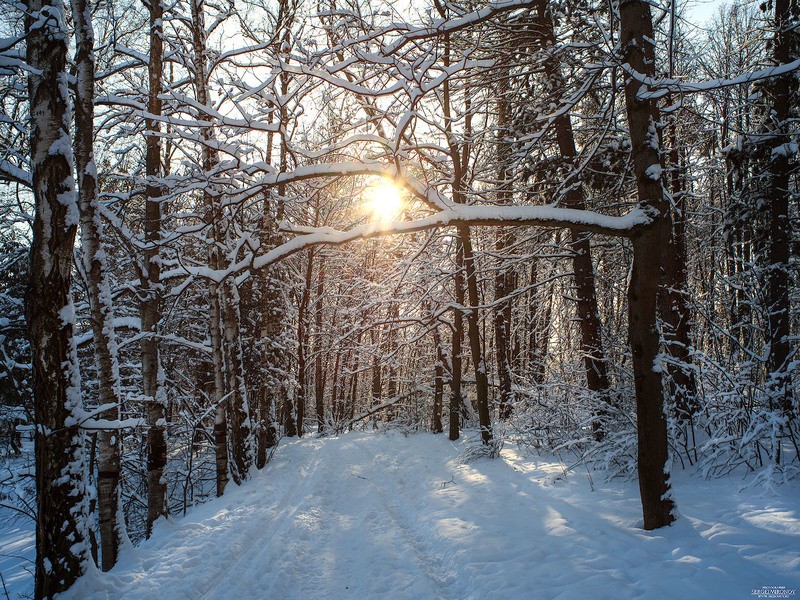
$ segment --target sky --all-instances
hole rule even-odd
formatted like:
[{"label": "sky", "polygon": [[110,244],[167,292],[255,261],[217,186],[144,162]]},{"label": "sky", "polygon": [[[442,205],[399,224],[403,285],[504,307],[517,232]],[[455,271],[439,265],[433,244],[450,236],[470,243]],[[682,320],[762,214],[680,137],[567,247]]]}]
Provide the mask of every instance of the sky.
[{"label": "sky", "polygon": [[684,0],[680,3],[686,6],[686,18],[696,25],[703,25],[717,13],[719,7],[730,2],[725,0]]}]

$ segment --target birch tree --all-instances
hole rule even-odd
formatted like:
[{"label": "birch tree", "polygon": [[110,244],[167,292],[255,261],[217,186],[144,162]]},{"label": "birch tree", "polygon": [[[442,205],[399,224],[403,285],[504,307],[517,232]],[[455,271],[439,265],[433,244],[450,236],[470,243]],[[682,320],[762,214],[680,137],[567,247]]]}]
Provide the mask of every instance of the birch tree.
[{"label": "birch tree", "polygon": [[149,538],[154,521],[168,512],[165,473],[167,458],[166,425],[166,394],[163,385],[163,374],[159,353],[159,325],[161,318],[161,300],[162,296],[160,251],[162,203],[166,192],[159,180],[164,174],[160,133],[161,127],[159,118],[162,112],[163,70],[163,30],[164,8],[160,0],[153,0],[147,4],[149,12],[148,99],[146,125],[146,174],[147,178],[145,203],[144,234],[147,247],[144,254],[143,275],[140,306],[141,330],[145,335],[141,343],[142,377],[142,390],[145,398],[148,429],[147,436],[147,469],[148,495],[147,534]]},{"label": "birch tree", "polygon": [[71,293],[73,250],[80,217],[73,170],[71,112],[66,65],[69,38],[65,20],[65,6],[58,0],[43,2],[31,0],[26,7],[25,25],[27,37],[26,61],[32,70],[28,77],[30,112],[29,126],[31,179],[35,203],[30,275],[26,300],[26,313],[33,358],[33,385],[36,426],[35,440],[37,508],[35,594],[37,598],[50,598],[67,589],[86,569],[89,558],[83,434],[79,426],[83,416],[76,347],[73,335],[74,311]]},{"label": "birch tree", "polygon": [[97,172],[93,150],[95,81],[94,34],[91,19],[91,4],[86,0],[72,0],[72,11],[76,35],[75,140],[76,162],[78,176],[81,241],[84,264],[87,277],[94,351],[98,369],[98,402],[106,410],[98,416],[108,423],[100,426],[98,447],[98,501],[102,570],[107,571],[116,563],[121,537],[124,531],[124,522],[119,521],[120,441],[121,432],[114,427],[120,420],[120,383],[111,291],[107,275],[108,267],[102,246],[103,228],[98,200]]}]

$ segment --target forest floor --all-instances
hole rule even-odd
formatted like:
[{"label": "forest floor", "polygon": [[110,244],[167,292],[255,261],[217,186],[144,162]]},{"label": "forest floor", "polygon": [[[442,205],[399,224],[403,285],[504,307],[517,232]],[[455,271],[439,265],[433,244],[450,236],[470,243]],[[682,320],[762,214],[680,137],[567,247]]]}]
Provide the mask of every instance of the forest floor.
[{"label": "forest floor", "polygon": [[648,533],[642,530],[636,482],[600,480],[601,475],[578,471],[567,473],[556,459],[531,457],[508,445],[499,460],[479,459],[464,465],[460,459],[469,442],[450,443],[445,436],[353,433],[344,436],[282,441],[269,466],[240,488],[231,484],[224,497],[192,509],[187,516],[158,523],[153,537],[136,548],[124,548],[119,564],[109,573],[89,572],[62,598],[77,599],[355,599],[622,599],[642,597],[672,599],[780,597],[780,585],[787,594],[800,588],[800,485],[796,482],[760,495],[737,479],[705,481],[680,472],[675,479],[675,493],[681,517],[673,526]]}]

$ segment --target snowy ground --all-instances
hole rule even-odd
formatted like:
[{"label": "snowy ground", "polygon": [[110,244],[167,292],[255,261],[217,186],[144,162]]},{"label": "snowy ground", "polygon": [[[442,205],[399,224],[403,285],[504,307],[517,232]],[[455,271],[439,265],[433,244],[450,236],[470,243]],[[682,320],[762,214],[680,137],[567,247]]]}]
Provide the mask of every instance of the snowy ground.
[{"label": "snowy ground", "polygon": [[685,475],[677,477],[676,494],[682,517],[674,526],[654,532],[642,531],[636,483],[591,481],[585,472],[563,475],[561,465],[551,460],[526,458],[512,448],[504,450],[502,459],[459,464],[460,447],[441,436],[351,434],[337,438],[284,441],[267,469],[241,488],[231,485],[225,497],[194,509],[186,518],[160,523],[152,539],[135,549],[126,548],[117,567],[110,574],[89,573],[64,597],[71,599],[376,599],[504,599],[751,598],[766,585],[800,590],[800,486],[793,484],[763,497],[736,493],[741,483],[733,480],[700,481]]},{"label": "snowy ground", "polygon": [[[109,574],[90,573],[65,597],[71,599],[260,599],[483,598],[514,599],[730,598],[781,597],[770,585],[800,591],[800,486],[796,483],[756,497],[738,480],[701,481],[678,472],[675,488],[682,518],[671,528],[649,533],[641,531],[636,483],[591,481],[586,473],[563,474],[561,464],[551,459],[532,459],[506,448],[502,460],[458,464],[463,443],[450,444],[443,436],[352,434],[336,438],[284,441],[267,469],[241,488],[231,485],[225,497],[194,509],[186,518],[159,523],[154,538],[135,549],[125,548],[120,564]],[[6,523],[0,534],[0,571],[11,599],[30,596],[32,589],[33,530],[29,522]]]},{"label": "snowy ground", "polygon": [[[35,506],[35,491],[25,487],[33,485],[33,480],[26,477],[25,473],[31,473],[34,450],[32,440],[23,440],[23,455],[0,458],[0,477],[5,481],[0,498],[0,584],[0,598],[14,599],[33,597],[35,558],[35,526],[33,518],[10,508],[18,502],[6,497],[13,487],[14,493],[26,498],[29,505]],[[17,482],[9,485],[10,481]]]},{"label": "snowy ground", "polygon": [[35,534],[33,520],[26,517],[17,518],[14,512],[4,508],[0,512],[0,520],[3,524],[0,534],[0,573],[5,588],[0,586],[0,598],[8,598],[15,600],[20,597],[33,597],[33,579],[35,552]]}]

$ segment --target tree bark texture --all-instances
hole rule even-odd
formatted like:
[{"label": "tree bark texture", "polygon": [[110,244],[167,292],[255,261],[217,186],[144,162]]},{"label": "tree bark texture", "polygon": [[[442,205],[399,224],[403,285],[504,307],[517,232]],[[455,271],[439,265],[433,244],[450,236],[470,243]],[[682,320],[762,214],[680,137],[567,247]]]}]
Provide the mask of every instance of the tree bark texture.
[{"label": "tree bark texture", "polygon": [[35,598],[50,598],[70,587],[85,570],[89,557],[84,473],[83,434],[76,424],[81,419],[82,405],[76,348],[73,335],[74,311],[70,293],[74,244],[79,217],[74,177],[66,64],[68,35],[64,18],[66,9],[60,0],[45,2],[28,0],[25,25],[27,34],[26,62],[35,70],[28,75],[30,114],[30,152],[35,212],[26,305],[26,316],[32,353],[32,383],[36,424],[35,438],[37,518],[36,533]]},{"label": "tree bark texture", "polygon": [[432,413],[432,432],[436,434],[443,432],[443,426],[442,419],[446,356],[438,326],[439,325],[433,324],[433,338],[436,351],[436,362],[434,366],[434,399]]},{"label": "tree bark texture", "polygon": [[450,383],[451,391],[449,403],[449,439],[453,441],[459,439],[460,433],[460,421],[461,407],[463,403],[462,380],[463,317],[461,309],[464,303],[465,295],[463,277],[463,252],[461,240],[457,235],[456,240],[456,271],[454,279],[454,295],[456,308],[452,311],[453,323],[451,345],[451,372]]},{"label": "tree bark texture", "polygon": [[[771,80],[769,91],[772,102],[772,110],[768,126],[772,133],[769,174],[770,195],[768,213],[768,231],[769,235],[767,293],[769,355],[767,359],[769,402],[789,419],[794,419],[792,388],[789,372],[790,350],[790,327],[789,266],[792,231],[789,212],[791,159],[789,145],[793,139],[790,135],[790,118],[796,110],[797,81],[795,73],[791,73]],[[800,35],[797,30],[800,13],[797,0],[775,0],[773,52],[773,61],[776,65],[790,63],[797,55]]]},{"label": "tree bark texture", "polygon": [[325,413],[324,402],[325,376],[323,372],[322,336],[323,314],[323,300],[325,273],[324,257],[321,257],[315,295],[316,299],[315,314],[315,336],[314,348],[315,352],[314,365],[315,373],[314,373],[315,407],[319,434],[325,433]]},{"label": "tree bark texture", "polygon": [[458,230],[462,245],[464,260],[464,267],[468,301],[467,312],[468,336],[473,363],[476,383],[476,399],[481,437],[484,444],[492,443],[493,437],[489,405],[488,380],[487,371],[483,353],[479,322],[478,306],[480,305],[475,264],[470,234],[468,227],[459,227]]},{"label": "tree bark texture", "polygon": [[296,405],[297,409],[297,425],[298,435],[302,437],[307,393],[307,350],[309,346],[309,307],[313,284],[313,269],[315,253],[312,248],[307,254],[307,258],[305,278],[298,316],[298,388]]},{"label": "tree bark texture", "polygon": [[[506,420],[512,415],[515,397],[512,390],[513,378],[512,368],[511,335],[512,303],[507,297],[514,288],[514,269],[499,266],[495,275],[494,288],[495,301],[494,316],[495,353],[497,365],[499,385],[499,419]],[[498,204],[504,205],[511,204],[513,200],[511,164],[512,152],[510,126],[511,119],[509,98],[510,90],[509,79],[510,73],[507,67],[499,72],[496,101],[497,111],[497,136],[496,143],[497,171],[497,184],[496,199]],[[495,231],[495,251],[501,261],[505,247],[513,245],[514,238],[513,233],[499,230]]]},{"label": "tree bark texture", "polygon": [[[81,218],[81,244],[88,291],[94,352],[97,367],[98,399],[100,406],[113,406],[99,415],[101,419],[116,423],[120,417],[120,384],[112,302],[105,257],[101,243],[103,232],[98,196],[97,176],[93,150],[95,77],[94,36],[91,20],[91,8],[89,0],[72,0],[72,10],[76,36],[75,137],[75,150],[79,189],[78,199]],[[116,564],[124,523],[119,520],[120,445],[120,431],[113,429],[105,429],[98,432],[97,486],[101,559],[101,570],[108,571]]]},{"label": "tree bark texture", "polygon": [[[667,432],[661,374],[657,361],[660,341],[657,326],[657,299],[663,255],[669,239],[669,206],[665,199],[661,179],[662,168],[657,127],[659,116],[655,102],[637,98],[641,85],[628,74],[625,84],[626,109],[631,140],[640,207],[650,211],[654,222],[645,230],[632,237],[634,257],[628,295],[629,309],[629,336],[633,360],[638,426],[638,473],[644,528],[650,530],[671,524],[674,520],[669,474]],[[620,3],[620,40],[627,66],[641,75],[655,77],[654,35],[649,4],[641,0],[626,0]]]},{"label": "tree bark texture", "polygon": [[164,472],[167,458],[166,431],[166,393],[162,386],[158,336],[161,317],[161,300],[162,290],[160,280],[161,268],[159,246],[161,235],[161,204],[165,189],[158,183],[163,174],[159,122],[157,118],[162,112],[163,44],[163,5],[157,0],[149,3],[150,50],[149,55],[148,76],[149,83],[148,113],[154,117],[145,118],[146,132],[146,162],[145,166],[147,179],[144,225],[144,232],[147,248],[144,254],[144,279],[141,292],[140,314],[143,337],[141,344],[142,384],[146,404],[147,436],[147,460],[148,504],[146,534],[150,536],[154,522],[168,512]]}]

